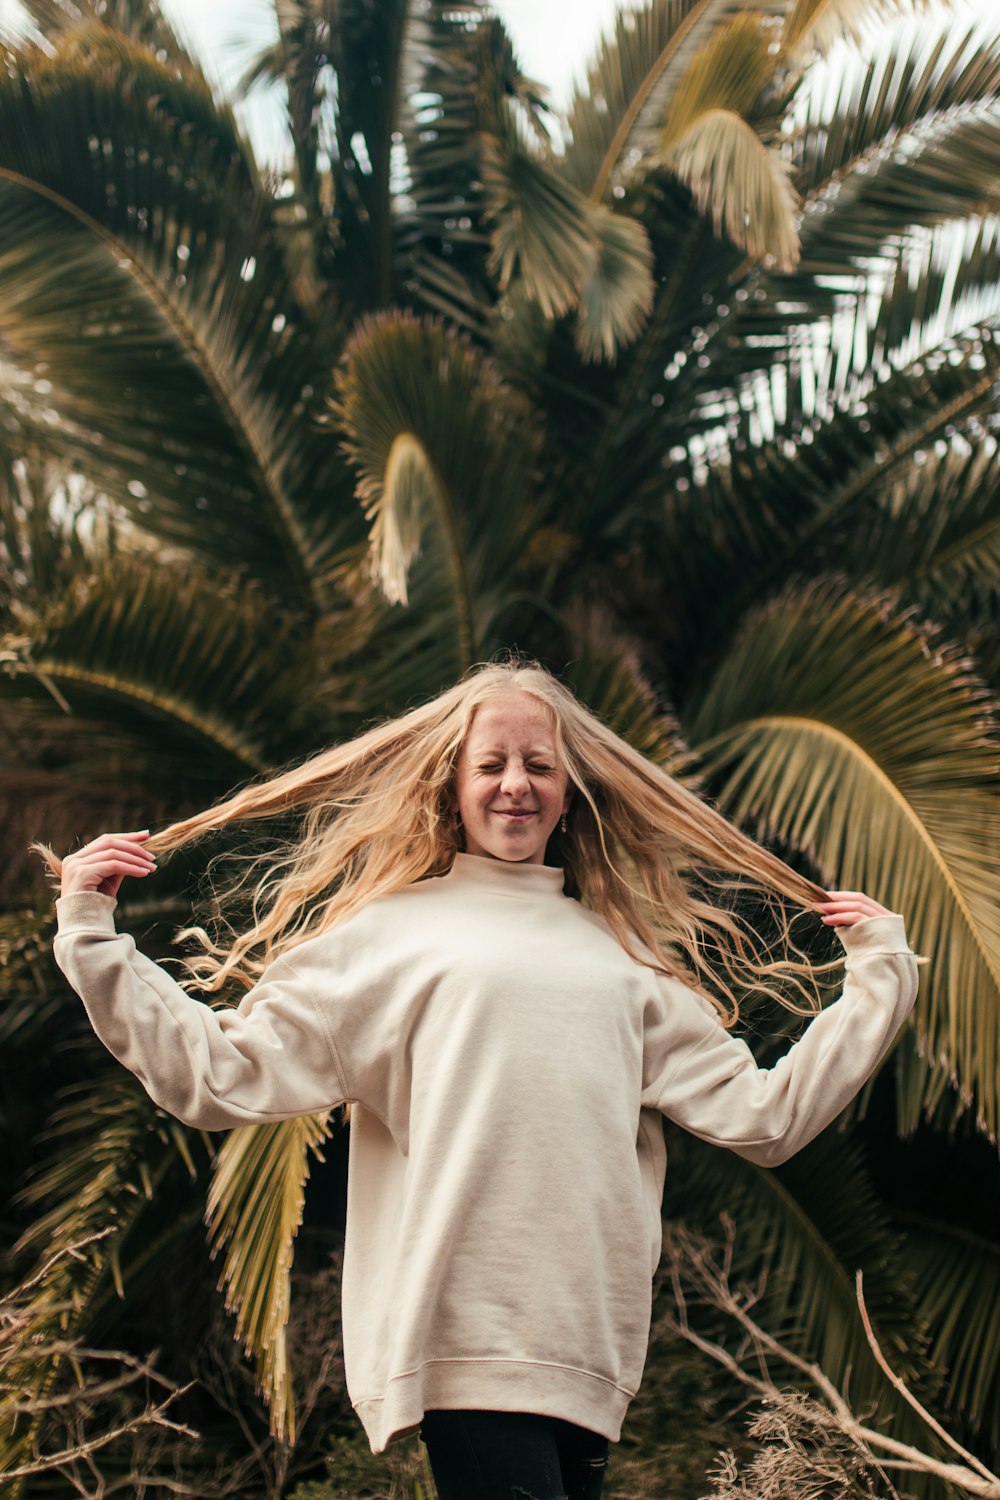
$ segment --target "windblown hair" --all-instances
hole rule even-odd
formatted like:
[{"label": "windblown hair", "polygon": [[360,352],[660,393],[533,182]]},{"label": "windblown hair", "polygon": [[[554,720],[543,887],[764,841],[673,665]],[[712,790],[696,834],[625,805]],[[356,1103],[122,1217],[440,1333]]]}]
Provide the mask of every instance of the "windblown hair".
[{"label": "windblown hair", "polygon": [[539,665],[515,661],[481,666],[434,700],[261,783],[251,785],[209,810],[177,823],[148,840],[149,852],[163,854],[238,822],[300,813],[300,835],[280,853],[266,857],[266,873],[254,885],[250,929],[213,939],[200,928],[189,929],[203,951],[187,963],[201,990],[216,991],[235,981],[250,987],[273,959],[351,916],[371,900],[449,870],[463,839],[452,815],[451,794],[457,761],[477,707],[511,691],[528,693],[551,711],[557,746],[574,792],[565,833],[555,833],[553,852],[566,871],[566,890],[605,919],[618,942],[636,960],[690,985],[714,1003],[728,1026],[738,1018],[740,994],[752,988],[799,1012],[816,1009],[816,969],[790,944],[787,920],[776,960],[754,926],[712,893],[747,890],[780,912],[783,900],[803,909],[824,898],[820,889],[734,827],[693,792],[633,749],[578,702],[570,691]]}]

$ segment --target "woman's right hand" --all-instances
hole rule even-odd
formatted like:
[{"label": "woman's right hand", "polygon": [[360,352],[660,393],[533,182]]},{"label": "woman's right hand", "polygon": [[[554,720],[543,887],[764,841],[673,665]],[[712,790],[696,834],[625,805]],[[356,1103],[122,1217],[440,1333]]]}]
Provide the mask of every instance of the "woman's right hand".
[{"label": "woman's right hand", "polygon": [[142,877],[151,873],[157,868],[153,858],[142,846],[149,837],[149,830],[139,832],[116,834],[103,834],[76,852],[65,857],[62,862],[61,895],[65,896],[83,891],[94,891],[115,898],[125,876]]}]

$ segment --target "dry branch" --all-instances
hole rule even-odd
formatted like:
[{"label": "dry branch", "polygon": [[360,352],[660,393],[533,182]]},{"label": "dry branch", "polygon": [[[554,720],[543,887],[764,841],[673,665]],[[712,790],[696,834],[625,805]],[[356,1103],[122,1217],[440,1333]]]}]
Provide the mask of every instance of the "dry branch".
[{"label": "dry branch", "polygon": [[[735,1228],[726,1221],[726,1242],[720,1258],[711,1245],[678,1228],[668,1230],[665,1243],[667,1264],[675,1299],[677,1329],[690,1343],[717,1362],[766,1404],[768,1415],[758,1419],[752,1434],[780,1446],[784,1465],[765,1460],[756,1476],[762,1496],[788,1491],[788,1462],[798,1463],[799,1491],[812,1494],[818,1475],[806,1470],[825,1454],[844,1472],[846,1439],[862,1468],[880,1474],[889,1493],[895,1495],[886,1470],[917,1472],[933,1476],[980,1500],[1000,1500],[1000,1477],[958,1443],[925,1408],[890,1367],[871,1327],[859,1274],[857,1285],[859,1310],[872,1352],[888,1379],[928,1428],[962,1460],[950,1463],[881,1432],[857,1417],[843,1394],[817,1363],[807,1360],[765,1330],[749,1312],[758,1297],[733,1290],[729,1277]],[[695,1331],[689,1323],[687,1287],[737,1325],[744,1339],[740,1356]],[[798,1373],[821,1399],[782,1390],[768,1372],[768,1359]],[[750,1494],[730,1462],[714,1477],[719,1500]],[[756,1372],[745,1364],[748,1353],[754,1357]],[[812,1439],[808,1449],[802,1437]]]}]

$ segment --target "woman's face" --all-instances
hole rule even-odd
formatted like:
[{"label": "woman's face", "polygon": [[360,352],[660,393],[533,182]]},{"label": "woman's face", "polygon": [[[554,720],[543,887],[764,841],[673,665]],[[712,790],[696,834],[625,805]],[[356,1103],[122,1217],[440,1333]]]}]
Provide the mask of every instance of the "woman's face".
[{"label": "woman's face", "polygon": [[568,776],[558,757],[551,713],[541,702],[525,692],[514,690],[477,707],[457,762],[452,805],[461,816],[467,853],[509,861],[542,863],[548,839],[570,804]]}]

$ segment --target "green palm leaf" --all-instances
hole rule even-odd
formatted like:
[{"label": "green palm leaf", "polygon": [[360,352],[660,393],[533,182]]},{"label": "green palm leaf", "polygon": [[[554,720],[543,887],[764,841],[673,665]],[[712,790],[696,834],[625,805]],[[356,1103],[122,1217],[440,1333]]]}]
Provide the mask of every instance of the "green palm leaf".
[{"label": "green palm leaf", "polygon": [[[804,52],[811,47],[824,53],[834,42],[843,37],[856,37],[879,7],[872,4],[872,0],[794,0],[785,21],[782,33],[782,44],[787,53]],[[911,9],[910,0],[884,0],[882,10]],[[918,7],[922,0],[916,0]]]},{"label": "green palm leaf", "polygon": [[163,55],[190,67],[194,66],[189,52],[182,45],[176,31],[165,18],[157,0],[21,0],[21,6],[41,37],[51,44],[95,21],[122,33],[153,52],[161,51]]},{"label": "green palm leaf", "polygon": [[911,622],[889,620],[883,607],[838,585],[824,584],[790,593],[747,621],[685,725],[729,814],[808,852],[828,879],[847,889],[865,889],[906,916],[911,942],[931,960],[921,979],[915,1024],[924,1065],[900,1102],[901,1119],[912,1127],[943,1077],[952,1081],[961,1098],[994,1135],[1000,1124],[1000,1098],[995,1061],[1000,1040],[1000,890],[995,853],[1000,837],[1000,811],[994,789],[996,746],[983,720],[983,692],[957,653],[931,644]]},{"label": "green palm leaf", "polygon": [[310,1154],[322,1158],[320,1147],[330,1132],[326,1118],[301,1117],[270,1125],[238,1128],[229,1133],[218,1152],[207,1204],[207,1218],[213,1250],[226,1247],[220,1284],[226,1288],[227,1307],[236,1313],[236,1333],[257,1362],[260,1384],[269,1404],[273,1433],[293,1444],[295,1439],[295,1412],[285,1333],[289,1310],[293,1243],[301,1221]]},{"label": "green palm leaf", "polygon": [[[307,642],[259,590],[235,587],[181,565],[124,555],[107,560],[96,573],[79,578],[63,603],[41,616],[33,631],[0,643],[0,690],[9,700],[75,707],[80,715],[99,714],[106,727],[114,723],[131,744],[140,724],[164,767],[164,727],[176,747],[186,746],[188,775],[229,780],[235,774],[263,771],[295,741],[310,713],[307,691],[311,665]],[[191,759],[192,748],[201,756],[201,765]]]},{"label": "green palm leaf", "polygon": [[646,231],[638,221],[612,212],[603,206],[591,204],[588,217],[595,244],[591,269],[585,277],[579,295],[575,334],[576,347],[585,361],[614,360],[621,349],[631,343],[640,335],[653,303],[652,253]]},{"label": "green palm leaf", "polygon": [[[796,106],[805,117],[798,179],[807,202],[854,177],[855,191],[868,196],[870,210],[880,205],[881,214],[906,212],[920,215],[955,212],[953,194],[968,191],[970,161],[957,182],[941,176],[934,193],[879,191],[878,182],[886,188],[908,184],[908,157],[932,160],[938,142],[948,149],[953,135],[977,119],[990,119],[1000,81],[1000,51],[994,31],[980,24],[958,25],[944,12],[883,30],[876,47],[847,51],[811,69],[803,81]],[[819,221],[804,232],[818,241],[824,235]],[[854,169],[864,163],[863,179],[858,181]],[[968,209],[970,200],[963,196],[959,213]],[[907,142],[906,153],[899,152],[900,143]]]},{"label": "green palm leaf", "polygon": [[795,200],[788,164],[777,151],[766,146],[748,121],[772,78],[775,66],[768,36],[756,15],[739,17],[718,28],[704,48],[693,58],[673,95],[662,127],[657,157],[691,190],[700,212],[710,214],[716,233],[723,232],[754,259],[769,255],[781,269],[790,270],[798,261],[799,247]]},{"label": "green palm leaf", "polygon": [[585,358],[614,359],[620,347],[637,336],[652,303],[651,253],[646,232],[638,222],[616,216],[607,208],[589,203],[537,149],[529,149],[511,120],[499,136],[486,137],[483,144],[483,173],[488,215],[495,225],[491,240],[490,268],[498,275],[501,290],[507,289],[516,273],[545,318],[552,319],[578,306],[577,343]]},{"label": "green palm leaf", "polygon": [[[179,1170],[189,1185],[197,1173],[190,1146],[191,1135],[175,1121],[165,1120],[140,1089],[116,1070],[112,1079],[91,1077],[54,1110],[47,1138],[53,1152],[22,1198],[38,1214],[20,1243],[20,1250],[35,1255],[40,1266],[62,1252],[56,1270],[39,1284],[28,1312],[29,1326],[12,1357],[9,1379],[38,1396],[46,1394],[62,1373],[57,1361],[40,1368],[33,1351],[39,1344],[93,1330],[109,1304],[131,1283],[135,1257],[148,1259],[149,1243],[143,1239],[143,1224],[170,1177]],[[17,1429],[0,1433],[0,1473],[16,1466],[32,1449],[41,1418],[36,1417]],[[112,1227],[114,1232],[79,1253],[69,1249]],[[174,1216],[173,1235],[189,1227],[182,1215]],[[170,1230],[157,1246],[163,1254],[170,1238]]]},{"label": "green palm leaf", "polygon": [[907,1236],[902,1248],[903,1262],[912,1278],[920,1319],[929,1328],[929,1356],[944,1375],[942,1397],[950,1411],[959,1413],[980,1430],[985,1430],[994,1446],[1000,1444],[1000,1248],[997,1244],[944,1222],[906,1215]]},{"label": "green palm leaf", "polygon": [[448,0],[431,0],[431,4],[409,6],[406,43],[400,56],[400,77],[403,83],[400,129],[407,167],[406,188],[395,204],[396,280],[401,304],[444,316],[454,326],[484,341],[498,293],[485,263],[490,231],[483,218],[485,203],[480,137],[495,134],[511,100],[517,102],[520,121],[535,134],[541,106],[539,91],[522,76],[500,18],[490,16],[480,0],[465,0],[457,6]]},{"label": "green palm leaf", "polygon": [[545,318],[555,318],[574,306],[594,258],[594,243],[585,201],[544,159],[520,142],[512,123],[504,140],[489,137],[484,144],[484,179],[490,216],[496,224],[492,237],[491,268],[498,277],[501,290],[506,289],[517,270],[531,299],[537,302]]},{"label": "green palm leaf", "polygon": [[346,435],[345,450],[359,471],[358,495],[372,524],[373,567],[398,597],[403,597],[411,558],[432,525],[447,560],[454,625],[450,635],[463,667],[479,657],[498,614],[510,600],[513,574],[521,567],[535,511],[533,484],[539,439],[530,402],[505,385],[494,365],[439,325],[422,324],[410,316],[386,315],[362,322],[352,340],[338,382],[336,417]]},{"label": "green palm leaf", "polygon": [[[736,306],[731,305],[722,333],[730,349],[745,343],[747,365],[761,367],[760,349],[786,348],[794,362],[823,362],[824,341],[814,339],[815,356],[804,342],[803,327],[822,318],[848,350],[847,372],[857,377],[885,356],[873,348],[869,302],[917,282],[915,266],[933,251],[943,263],[961,237],[949,222],[988,211],[996,196],[997,93],[1000,64],[996,38],[982,29],[957,29],[946,15],[881,31],[876,45],[852,52],[842,48],[835,60],[810,68],[788,114],[795,161],[795,183],[803,198],[800,223],[801,257],[795,271],[783,274],[761,268],[751,274]],[[957,305],[947,275],[925,279],[916,291],[933,310],[933,292],[943,287]],[[927,230],[944,225],[936,247],[928,243]],[[849,344],[857,324],[863,340],[856,351]],[[974,309],[965,309],[965,325],[978,320]],[[844,373],[827,382],[842,390]]]},{"label": "green palm leaf", "polygon": [[48,963],[52,936],[52,920],[49,912],[29,911],[5,912],[0,919],[0,966],[5,978],[3,999],[0,1003],[0,1042],[9,1057],[24,1043],[47,1033],[66,1002]]},{"label": "green palm leaf", "polygon": [[919,450],[919,462],[902,470],[883,488],[868,497],[840,542],[845,566],[880,583],[900,588],[907,599],[917,599],[934,614],[943,607],[952,615],[968,598],[970,585],[992,586],[1000,579],[1000,478],[994,456],[980,447],[946,445],[942,451]]},{"label": "green palm leaf", "polygon": [[[703,477],[706,494],[695,495],[705,514],[693,520],[693,542],[715,529],[713,583],[723,590],[715,623],[703,615],[701,625],[711,638],[795,570],[825,571],[844,531],[867,506],[869,500],[938,441],[947,441],[957,428],[985,417],[992,409],[1000,352],[987,329],[861,391],[851,409],[836,408],[823,415],[795,401],[785,382],[783,424],[776,428],[771,389],[755,388],[759,405],[734,419],[733,465],[715,467]],[[695,506],[688,502],[671,515],[670,540],[676,545],[674,529]],[[696,572],[699,549],[692,547],[692,572]],[[764,445],[760,435],[770,427],[774,437]]]},{"label": "green palm leaf", "polygon": [[651,686],[644,677],[632,650],[599,615],[573,621],[576,626],[571,635],[572,657],[567,677],[574,691],[598,717],[642,754],[674,775],[682,774],[689,759],[676,719],[661,707]]},{"label": "green palm leaf", "polygon": [[[743,0],[652,0],[646,5],[618,12],[613,37],[600,42],[594,61],[588,66],[586,81],[575,90],[568,109],[568,140],[565,169],[569,181],[595,202],[601,201],[609,189],[655,151],[660,128],[672,95],[696,54],[708,43],[716,30],[745,10]],[[777,15],[784,9],[784,0],[764,0],[754,8],[758,16]]]},{"label": "green palm leaf", "polygon": [[[0,199],[4,205],[5,235],[0,264],[0,323],[8,355],[32,371],[44,359],[51,395],[23,389],[16,409],[26,432],[44,432],[47,451],[87,463],[89,470],[145,527],[217,558],[227,557],[234,528],[245,537],[245,556],[263,576],[285,575],[308,600],[320,589],[344,515],[328,504],[344,476],[334,452],[309,425],[309,407],[340,332],[335,318],[329,324],[330,344],[304,332],[281,251],[267,222],[269,211],[229,116],[215,107],[204,81],[158,63],[151,54],[102,28],[51,59],[29,54],[0,80]],[[56,403],[62,425],[47,425],[43,412]]]},{"label": "green palm leaf", "polygon": [[879,1341],[894,1368],[905,1377],[926,1376],[925,1336],[913,1291],[898,1271],[901,1239],[876,1194],[857,1147],[832,1129],[775,1171],[759,1168],[732,1154],[671,1136],[671,1212],[711,1237],[718,1235],[720,1218],[726,1217],[735,1225],[733,1283],[762,1287],[760,1310],[766,1327],[818,1362],[835,1383],[849,1383],[852,1403],[863,1409],[877,1401],[880,1418],[892,1413],[894,1434],[900,1438],[899,1422],[916,1438],[920,1425],[885,1381],[872,1356],[857,1312],[855,1273],[864,1271],[866,1300]]}]

